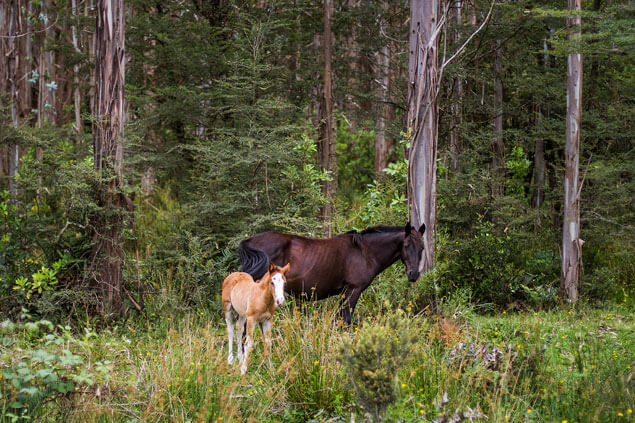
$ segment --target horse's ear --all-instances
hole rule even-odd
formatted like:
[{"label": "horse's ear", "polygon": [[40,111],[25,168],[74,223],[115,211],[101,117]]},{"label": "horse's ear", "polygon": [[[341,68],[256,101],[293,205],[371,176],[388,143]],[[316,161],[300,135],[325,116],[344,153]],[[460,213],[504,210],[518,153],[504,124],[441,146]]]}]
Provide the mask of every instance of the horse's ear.
[{"label": "horse's ear", "polygon": [[412,228],[410,222],[408,222],[405,227],[404,229],[405,229],[406,236],[408,236],[409,235]]},{"label": "horse's ear", "polygon": [[268,272],[271,273],[275,272],[276,268],[276,265],[272,262],[270,262],[268,268]]},{"label": "horse's ear", "polygon": [[425,231],[425,225],[423,222],[419,229],[420,234],[423,235]]},{"label": "horse's ear", "polygon": [[286,265],[281,269],[281,273],[284,274],[285,274],[289,271],[290,267],[290,263],[286,263],[288,264]]}]

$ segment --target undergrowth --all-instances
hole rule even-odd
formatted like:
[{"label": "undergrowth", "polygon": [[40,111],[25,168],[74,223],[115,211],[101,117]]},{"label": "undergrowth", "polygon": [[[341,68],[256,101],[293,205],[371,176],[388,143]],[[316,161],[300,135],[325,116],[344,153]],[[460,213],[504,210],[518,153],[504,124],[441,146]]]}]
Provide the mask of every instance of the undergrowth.
[{"label": "undergrowth", "polygon": [[[446,315],[418,314],[405,310],[397,321],[387,305],[372,314],[361,308],[353,327],[344,329],[337,324],[334,301],[304,304],[300,309],[292,300],[274,316],[272,367],[264,360],[260,333],[256,333],[257,343],[246,376],[241,376],[237,366],[228,366],[225,328],[218,317],[197,309],[181,315],[157,315],[152,318],[136,318],[97,332],[88,324],[81,330],[31,320],[26,313],[22,322],[3,322],[0,352],[0,421],[139,422],[184,421],[345,422],[357,414],[356,421],[364,421],[375,406],[384,421],[486,421],[507,422],[632,422],[634,354],[633,313],[623,308],[600,309],[583,308],[548,312],[534,311],[483,316],[466,309],[460,314],[452,304],[440,308]],[[367,378],[381,373],[384,383],[375,385],[385,396],[375,396]],[[365,351],[384,355],[374,368]]]}]

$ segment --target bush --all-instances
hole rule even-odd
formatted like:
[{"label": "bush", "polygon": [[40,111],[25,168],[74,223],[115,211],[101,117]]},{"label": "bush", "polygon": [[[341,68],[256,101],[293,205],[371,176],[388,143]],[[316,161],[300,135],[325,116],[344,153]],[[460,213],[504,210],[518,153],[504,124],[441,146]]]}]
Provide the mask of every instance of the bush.
[{"label": "bush", "polygon": [[28,346],[35,349],[28,348],[11,357],[7,354],[0,357],[0,401],[4,404],[0,410],[0,421],[24,421],[31,420],[43,414],[43,408],[46,403],[57,398],[66,397],[82,388],[89,388],[99,381],[108,379],[112,364],[108,361],[91,363],[91,368],[85,365],[82,357],[71,350],[80,342],[71,334],[69,326],[55,326],[47,320],[28,321],[32,318],[23,310],[21,317],[27,321],[15,323],[7,320],[0,324],[0,344],[8,348],[20,340],[26,340]]},{"label": "bush", "polygon": [[366,416],[373,421],[382,421],[388,406],[395,401],[397,393],[396,384],[397,374],[409,353],[411,347],[415,340],[415,332],[409,327],[410,323],[404,312],[399,310],[384,316],[377,325],[366,321],[353,338],[344,338],[340,348],[341,360],[347,369],[351,379],[356,402]]}]

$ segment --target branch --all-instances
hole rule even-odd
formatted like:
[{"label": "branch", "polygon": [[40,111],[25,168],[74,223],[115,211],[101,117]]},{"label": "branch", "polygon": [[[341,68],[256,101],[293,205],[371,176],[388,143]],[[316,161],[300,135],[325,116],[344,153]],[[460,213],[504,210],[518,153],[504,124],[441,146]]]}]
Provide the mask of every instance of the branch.
[{"label": "branch", "polygon": [[455,53],[447,60],[442,64],[441,69],[441,73],[445,67],[450,63],[465,49],[468,44],[484,27],[488,22],[490,18],[496,0],[493,0],[490,6],[490,8],[486,17],[477,30],[472,33]]},{"label": "branch", "polygon": [[0,39],[4,38],[5,39],[14,39],[19,38],[33,34],[44,32],[55,26],[58,21],[58,17],[56,17],[55,21],[50,25],[47,27],[43,29],[30,32],[26,32],[21,34],[13,35],[0,35]]}]

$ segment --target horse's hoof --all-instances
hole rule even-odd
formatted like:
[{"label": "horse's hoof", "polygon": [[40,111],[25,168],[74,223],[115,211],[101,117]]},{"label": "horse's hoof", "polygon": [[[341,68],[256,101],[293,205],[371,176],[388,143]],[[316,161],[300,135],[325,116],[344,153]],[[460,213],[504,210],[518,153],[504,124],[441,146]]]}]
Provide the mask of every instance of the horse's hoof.
[{"label": "horse's hoof", "polygon": [[234,358],[233,356],[229,356],[228,359],[228,363],[229,365],[233,364]]}]

